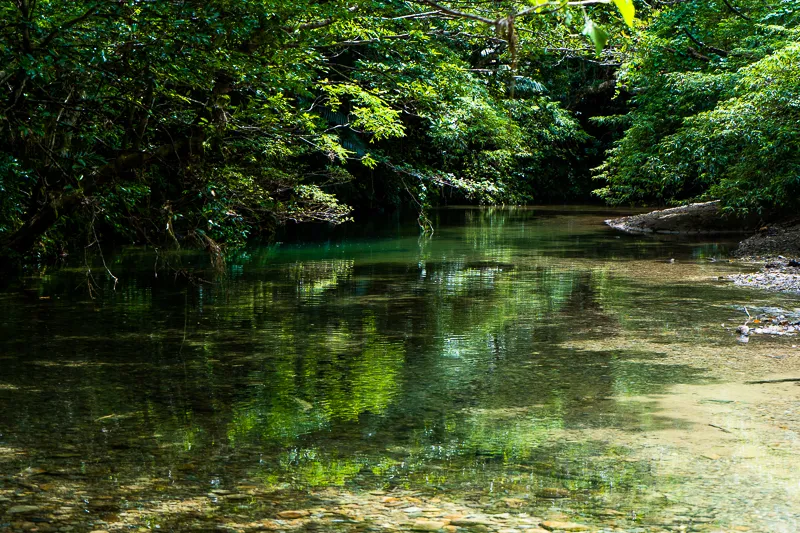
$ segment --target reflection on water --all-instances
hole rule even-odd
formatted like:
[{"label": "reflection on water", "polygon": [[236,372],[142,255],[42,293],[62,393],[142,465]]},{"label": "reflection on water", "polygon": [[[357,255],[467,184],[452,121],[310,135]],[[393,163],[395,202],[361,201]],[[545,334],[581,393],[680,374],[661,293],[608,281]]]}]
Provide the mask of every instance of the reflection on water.
[{"label": "reflection on water", "polygon": [[[189,531],[275,516],[276,508],[310,506],[308,495],[323,488],[339,495],[403,490],[486,506],[500,514],[512,507],[540,515],[555,511],[622,531],[710,531],[739,524],[755,531],[797,531],[799,494],[785,492],[792,480],[790,451],[767,464],[785,477],[758,480],[770,515],[741,517],[737,490],[728,490],[715,455],[648,440],[658,434],[689,435],[705,423],[666,410],[658,403],[678,386],[713,387],[727,380],[715,365],[713,350],[735,346],[732,335],[718,325],[737,319],[742,290],[708,281],[736,267],[712,260],[725,254],[726,244],[620,236],[601,225],[606,212],[591,210],[464,209],[438,212],[434,238],[398,235],[254,249],[230,262],[225,280],[188,285],[153,273],[153,256],[133,249],[117,255],[109,266],[122,281],[115,291],[108,282],[99,298],[91,299],[80,267],[29,280],[0,296],[4,310],[0,328],[0,527],[25,529],[31,522],[46,530],[124,529],[129,526]],[[679,453],[682,460],[665,472],[659,456]],[[776,306],[790,303],[785,297],[748,296]],[[361,521],[340,520],[335,527],[363,529]]]}]

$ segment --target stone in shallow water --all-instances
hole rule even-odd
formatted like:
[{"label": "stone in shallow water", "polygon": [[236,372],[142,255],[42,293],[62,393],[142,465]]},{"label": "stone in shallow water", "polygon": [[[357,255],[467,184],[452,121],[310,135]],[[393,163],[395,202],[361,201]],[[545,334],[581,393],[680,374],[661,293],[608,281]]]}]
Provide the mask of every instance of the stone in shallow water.
[{"label": "stone in shallow water", "polygon": [[423,520],[418,520],[412,524],[411,529],[413,531],[438,531],[444,528],[448,524],[444,522]]},{"label": "stone in shallow water", "polygon": [[537,497],[550,499],[569,498],[571,493],[567,490],[562,488],[544,488],[539,491],[535,493]]},{"label": "stone in shallow water", "polygon": [[575,532],[588,531],[592,528],[586,525],[569,522],[551,521],[545,521],[540,524],[544,529],[551,531],[562,530],[560,531]]},{"label": "stone in shallow water", "polygon": [[605,509],[601,510],[596,513],[598,516],[605,517],[613,517],[624,516],[625,513],[618,511],[614,509]]},{"label": "stone in shallow water", "polygon": [[502,500],[505,504],[505,505],[511,508],[519,508],[525,505],[526,504],[525,500],[516,498],[505,498]]},{"label": "stone in shallow water", "polygon": [[40,468],[29,467],[17,474],[21,477],[34,476],[41,475],[47,473],[47,470]]},{"label": "stone in shallow water", "polygon": [[490,521],[478,518],[461,518],[463,519],[452,520],[451,524],[455,526],[464,527],[484,526],[493,525]]},{"label": "stone in shallow water", "polygon": [[39,506],[27,505],[20,505],[11,507],[7,510],[7,514],[25,514],[35,512],[40,510]]},{"label": "stone in shallow water", "polygon": [[311,514],[307,511],[303,510],[289,510],[278,513],[279,518],[290,519],[294,519],[303,518],[308,516]]},{"label": "stone in shallow water", "polygon": [[277,523],[270,520],[265,520],[255,523],[254,524],[254,528],[258,531],[272,531],[282,529],[283,526]]}]

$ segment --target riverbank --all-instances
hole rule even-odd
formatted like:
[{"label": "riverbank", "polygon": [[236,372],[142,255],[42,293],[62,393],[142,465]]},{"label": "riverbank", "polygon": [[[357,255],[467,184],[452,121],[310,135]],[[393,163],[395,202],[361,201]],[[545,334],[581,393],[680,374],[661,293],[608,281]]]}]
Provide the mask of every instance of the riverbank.
[{"label": "riverbank", "polygon": [[627,233],[638,234],[654,233],[659,234],[676,234],[689,235],[745,233],[754,230],[757,226],[757,221],[751,218],[743,219],[737,219],[723,215],[720,211],[718,201],[697,203],[645,213],[606,220],[606,224],[613,228]]},{"label": "riverbank", "polygon": [[764,259],[768,262],[776,259],[781,260],[778,256],[795,257],[800,256],[800,222],[797,219],[763,226],[754,234],[741,242],[734,255],[741,258],[747,258]]},{"label": "riverbank", "polygon": [[606,220],[606,224],[615,229],[631,234],[664,234],[683,235],[755,233],[741,241],[732,255],[736,259],[753,264],[758,272],[737,274],[726,277],[736,285],[777,292],[800,293],[800,261],[794,258],[800,257],[800,222],[794,220],[765,225],[758,224],[756,219],[732,219],[719,212],[719,202],[712,201]]},{"label": "riverbank", "polygon": [[787,259],[781,256],[777,258],[773,258],[766,260],[753,260],[754,263],[760,265],[760,271],[752,273],[741,273],[728,276],[728,279],[738,286],[754,288],[778,292],[793,293],[800,293],[800,262],[794,259]]}]

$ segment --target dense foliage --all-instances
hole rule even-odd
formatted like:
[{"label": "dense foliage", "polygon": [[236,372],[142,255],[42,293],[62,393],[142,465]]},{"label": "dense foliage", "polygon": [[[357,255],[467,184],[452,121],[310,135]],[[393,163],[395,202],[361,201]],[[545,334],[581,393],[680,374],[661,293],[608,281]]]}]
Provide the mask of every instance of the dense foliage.
[{"label": "dense foliage", "polygon": [[[407,202],[421,210],[451,195],[458,201],[519,202],[535,197],[553,166],[568,184],[579,174],[574,165],[592,145],[575,117],[556,102],[536,74],[549,61],[595,56],[578,32],[582,26],[600,49],[608,35],[589,15],[618,26],[633,19],[632,0],[616,0],[616,15],[604,6],[581,8],[543,2],[474,4],[469,13],[432,2],[224,0],[172,2],[7,0],[0,2],[0,83],[6,91],[0,114],[0,234],[4,251],[40,255],[114,240],[180,246],[185,242],[220,250],[220,244],[234,246],[287,221],[346,221],[352,206],[381,209]],[[541,52],[548,42],[562,47],[556,54]]]},{"label": "dense foliage", "polygon": [[598,173],[610,184],[599,193],[612,202],[643,202],[660,203],[701,198],[720,198],[727,209],[741,213],[754,212],[766,215],[783,210],[793,210],[800,206],[800,88],[797,68],[800,63],[800,3],[796,0],[752,0],[735,5],[730,1],[684,1],[657,13],[648,28],[640,34],[633,54],[621,68],[621,81],[635,94],[633,110],[625,116],[604,119],[623,121],[629,126]]},{"label": "dense foliage", "polygon": [[[720,197],[728,210],[765,212],[798,207],[800,177],[797,147],[800,96],[795,74],[800,52],[798,0],[755,0],[739,7],[730,0],[639,4],[635,22],[633,1],[589,2],[502,1],[482,2],[389,1],[233,0],[148,2],[143,0],[56,2],[44,0],[0,0],[0,84],[4,89],[0,121],[0,242],[1,253],[39,257],[117,242],[146,242],[162,247],[202,246],[216,252],[266,234],[287,221],[343,222],[353,215],[411,205],[420,212],[420,226],[429,229],[425,208],[445,202],[516,203],[576,199],[598,185],[589,183],[589,168],[598,164],[599,195],[613,203],[666,203]],[[610,135],[618,137],[605,162],[600,158]]]},{"label": "dense foliage", "polygon": [[[544,3],[495,2],[466,13],[432,2],[224,0],[198,1],[51,2],[44,0],[0,1],[0,83],[6,90],[0,117],[0,234],[5,252],[45,254],[77,244],[91,247],[100,241],[147,242],[179,246],[186,242],[219,250],[220,244],[237,245],[288,220],[340,222],[347,219],[351,206],[381,208],[410,201],[423,211],[442,194],[489,202],[525,201],[536,193],[534,184],[555,161],[578,160],[588,140],[576,119],[547,95],[544,84],[526,74],[544,63],[527,61],[550,39],[567,48],[587,48],[577,31],[582,25],[600,48],[607,34],[576,7]],[[630,23],[634,8],[630,0],[614,0]],[[619,13],[611,18],[607,8],[587,8],[620,26]],[[576,175],[569,163],[560,170],[567,177]]]}]

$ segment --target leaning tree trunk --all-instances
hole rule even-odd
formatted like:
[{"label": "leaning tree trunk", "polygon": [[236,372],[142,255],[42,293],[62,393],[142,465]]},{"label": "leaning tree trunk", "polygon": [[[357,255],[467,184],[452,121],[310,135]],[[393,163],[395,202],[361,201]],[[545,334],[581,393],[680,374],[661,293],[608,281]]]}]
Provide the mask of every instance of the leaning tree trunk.
[{"label": "leaning tree trunk", "polygon": [[24,254],[30,251],[41,237],[63,216],[75,212],[85,200],[95,193],[104,185],[133,170],[145,168],[154,161],[176,160],[180,161],[191,155],[193,150],[198,151],[202,150],[202,135],[196,135],[185,140],[161,146],[151,152],[138,152],[121,154],[116,159],[97,170],[92,179],[86,181],[83,189],[70,192],[63,192],[49,200],[19,228],[0,243],[0,257],[7,256],[11,253]]},{"label": "leaning tree trunk", "polygon": [[19,228],[4,240],[0,246],[0,255],[6,255],[10,252],[23,254],[31,250],[39,239],[54,225],[63,214],[73,212],[81,203],[84,198],[83,192],[75,191],[50,200],[43,206]]}]

